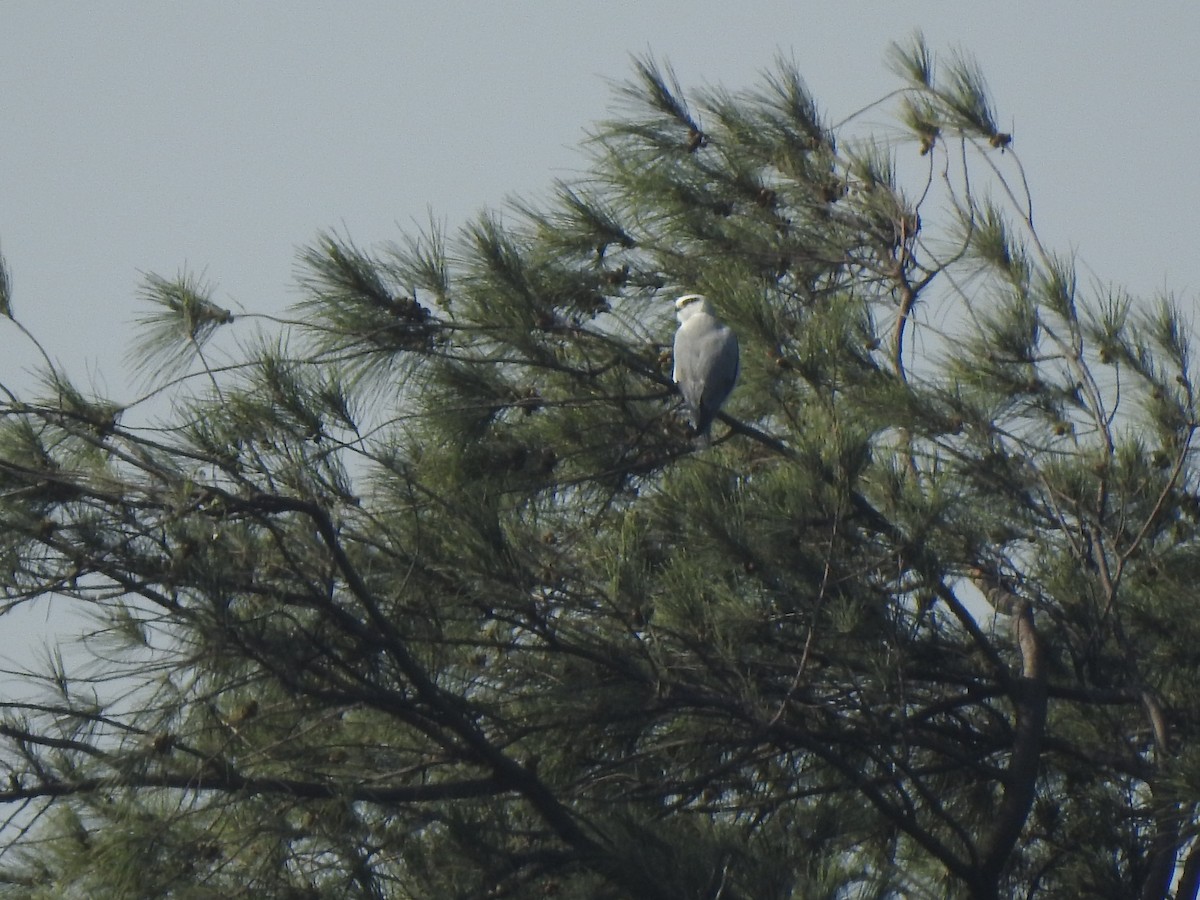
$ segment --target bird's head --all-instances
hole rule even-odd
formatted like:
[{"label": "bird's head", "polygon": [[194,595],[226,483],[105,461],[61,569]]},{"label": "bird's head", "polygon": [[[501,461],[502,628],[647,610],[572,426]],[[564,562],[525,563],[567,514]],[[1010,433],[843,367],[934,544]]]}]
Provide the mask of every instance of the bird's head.
[{"label": "bird's head", "polygon": [[693,315],[700,313],[704,313],[708,315],[713,315],[713,310],[706,297],[700,294],[686,294],[679,297],[675,302],[676,315],[680,322],[685,321]]}]

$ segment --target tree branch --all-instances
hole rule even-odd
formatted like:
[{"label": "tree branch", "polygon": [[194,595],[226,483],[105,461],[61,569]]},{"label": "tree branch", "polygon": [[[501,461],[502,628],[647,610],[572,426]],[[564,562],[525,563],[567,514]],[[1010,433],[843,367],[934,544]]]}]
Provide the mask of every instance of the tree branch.
[{"label": "tree branch", "polygon": [[126,774],[70,780],[42,780],[32,785],[11,787],[0,791],[0,803],[84,794],[121,787],[135,788],[172,788],[192,792],[210,792],[279,795],[300,799],[347,799],[352,801],[383,804],[424,803],[492,796],[510,792],[514,788],[504,786],[492,777],[440,783],[374,786],[280,778],[262,778],[241,775],[231,771],[217,771],[210,767],[199,773],[157,772]]},{"label": "tree branch", "polygon": [[982,877],[995,884],[1014,847],[1029,814],[1034,799],[1046,722],[1047,708],[1046,670],[1043,647],[1037,633],[1031,603],[1015,597],[1013,625],[1015,640],[1022,664],[1021,676],[1013,682],[1011,695],[1016,711],[1016,721],[1012,754],[1002,780],[1004,792],[995,822],[987,839],[980,867]]}]

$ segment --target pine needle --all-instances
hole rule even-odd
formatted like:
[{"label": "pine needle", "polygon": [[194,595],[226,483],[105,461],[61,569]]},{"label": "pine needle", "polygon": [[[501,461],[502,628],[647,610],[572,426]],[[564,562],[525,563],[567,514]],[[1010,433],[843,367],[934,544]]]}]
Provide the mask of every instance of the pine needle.
[{"label": "pine needle", "polygon": [[171,281],[150,272],[146,274],[138,296],[154,308],[135,320],[143,334],[135,344],[135,368],[150,381],[159,380],[164,381],[183,373],[201,355],[203,347],[220,327],[235,320],[232,312],[211,302],[211,287],[192,274],[182,273]]}]

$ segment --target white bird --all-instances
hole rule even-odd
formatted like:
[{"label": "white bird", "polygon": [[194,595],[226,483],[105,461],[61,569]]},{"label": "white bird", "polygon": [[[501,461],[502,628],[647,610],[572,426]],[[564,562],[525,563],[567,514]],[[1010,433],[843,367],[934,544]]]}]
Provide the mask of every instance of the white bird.
[{"label": "white bird", "polygon": [[709,302],[702,294],[686,294],[675,300],[676,313],[680,324],[675,336],[673,349],[674,363],[673,379],[678,386],[690,413],[696,433],[703,440],[707,440],[707,433],[714,417],[733,389],[739,370],[739,349],[736,334],[716,316]]}]

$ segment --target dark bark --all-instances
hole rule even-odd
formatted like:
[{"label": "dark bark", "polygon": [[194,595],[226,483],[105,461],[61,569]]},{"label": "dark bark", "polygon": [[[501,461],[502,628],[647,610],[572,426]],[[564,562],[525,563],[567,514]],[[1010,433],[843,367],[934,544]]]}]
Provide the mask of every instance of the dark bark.
[{"label": "dark bark", "polygon": [[1046,723],[1047,705],[1046,670],[1041,643],[1035,627],[1032,607],[1024,601],[1017,603],[1013,620],[1015,639],[1022,663],[1021,676],[1013,681],[1011,698],[1017,711],[1012,754],[1002,780],[1004,791],[996,821],[984,844],[977,876],[972,885],[972,894],[982,899],[998,896],[1000,877],[1026,823],[1035,795]]}]

